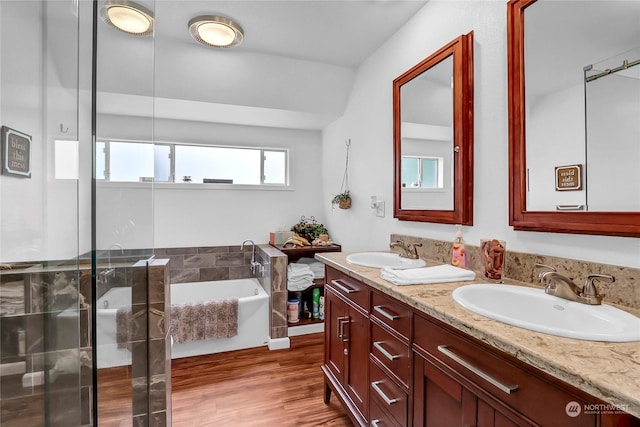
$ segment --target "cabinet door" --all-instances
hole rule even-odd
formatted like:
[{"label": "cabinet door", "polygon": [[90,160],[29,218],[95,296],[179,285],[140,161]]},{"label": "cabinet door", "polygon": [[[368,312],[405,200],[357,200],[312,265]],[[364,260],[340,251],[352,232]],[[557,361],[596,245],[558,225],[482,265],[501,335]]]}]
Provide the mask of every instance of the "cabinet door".
[{"label": "cabinet door", "polygon": [[325,364],[338,380],[343,384],[346,373],[346,367],[345,342],[348,325],[347,306],[334,292],[331,288],[327,287],[325,291]]},{"label": "cabinet door", "polygon": [[364,418],[368,418],[369,374],[368,376],[369,358],[369,320],[367,316],[351,306],[347,306],[348,323],[347,330],[347,334],[345,338],[347,361],[347,367],[346,376],[344,381],[345,389],[352,400],[360,410]]},{"label": "cabinet door", "polygon": [[504,408],[495,408],[490,403],[483,401],[457,381],[449,376],[419,354],[414,353],[414,404],[413,411],[415,427],[459,427],[463,426],[474,427],[518,427],[531,426],[530,423]]}]

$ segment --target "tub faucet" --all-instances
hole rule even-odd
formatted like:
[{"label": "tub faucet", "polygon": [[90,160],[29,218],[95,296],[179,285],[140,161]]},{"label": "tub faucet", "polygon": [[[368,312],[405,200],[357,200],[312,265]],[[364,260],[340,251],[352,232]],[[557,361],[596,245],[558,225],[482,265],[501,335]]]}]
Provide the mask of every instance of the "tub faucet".
[{"label": "tub faucet", "polygon": [[246,243],[251,243],[252,247],[252,253],[250,265],[252,274],[257,274],[257,272],[261,271],[261,264],[255,260],[255,250],[256,246],[254,242],[249,239],[247,239],[242,242],[241,247],[240,249],[243,250]]},{"label": "tub faucet", "polygon": [[411,259],[418,259],[417,248],[422,246],[422,243],[407,243],[401,240],[396,240],[398,241],[393,242],[389,245],[391,249],[399,248],[401,252],[399,256]]},{"label": "tub faucet", "polygon": [[119,243],[115,243],[110,246],[109,247],[107,251],[108,261],[108,265],[107,269],[102,271],[101,273],[102,277],[106,279],[107,277],[116,275],[115,274],[115,270],[112,266],[111,259],[111,249],[116,248],[120,249],[121,255],[124,255],[124,251],[122,245],[118,244]]}]

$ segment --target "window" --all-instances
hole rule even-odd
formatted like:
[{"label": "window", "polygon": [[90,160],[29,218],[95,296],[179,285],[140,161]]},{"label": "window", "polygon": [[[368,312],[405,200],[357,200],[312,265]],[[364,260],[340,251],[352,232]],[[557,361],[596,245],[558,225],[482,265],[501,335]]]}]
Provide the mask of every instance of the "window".
[{"label": "window", "polygon": [[288,149],[273,149],[161,143],[111,141],[107,142],[99,141],[97,145],[97,179],[115,182],[137,182],[141,181],[170,182],[186,182],[249,185],[288,185]]},{"label": "window", "polygon": [[443,163],[444,159],[440,157],[403,156],[401,160],[401,171],[402,187],[411,188],[418,188],[439,189],[443,189]]}]

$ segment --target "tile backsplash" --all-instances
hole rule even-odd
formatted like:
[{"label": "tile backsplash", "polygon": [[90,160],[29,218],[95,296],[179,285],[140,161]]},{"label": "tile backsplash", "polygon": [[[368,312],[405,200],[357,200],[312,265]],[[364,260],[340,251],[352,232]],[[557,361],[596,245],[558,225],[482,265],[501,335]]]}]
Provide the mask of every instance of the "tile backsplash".
[{"label": "tile backsplash", "polygon": [[[510,251],[508,240],[504,272],[504,277],[523,283],[538,284],[537,277],[539,270],[534,267],[536,263],[544,264],[556,268],[558,272],[573,279],[580,286],[589,274],[609,274],[615,277],[615,283],[595,282],[599,292],[604,296],[604,301],[608,303],[617,304],[640,310],[640,269],[584,261],[552,256]],[[418,247],[418,255],[425,260],[430,260],[440,263],[449,263],[451,259],[452,242],[397,234],[391,234],[390,241],[403,240],[409,243],[422,243],[422,247]],[[480,247],[465,242],[467,257],[468,268],[477,272],[481,272],[480,253]]]},{"label": "tile backsplash", "polygon": [[[252,245],[247,245],[242,249],[238,246],[194,247],[170,248],[155,248],[154,253],[156,258],[170,258],[170,265],[171,283],[181,283],[224,280],[253,277],[250,268]],[[256,247],[256,256],[259,251]]]}]

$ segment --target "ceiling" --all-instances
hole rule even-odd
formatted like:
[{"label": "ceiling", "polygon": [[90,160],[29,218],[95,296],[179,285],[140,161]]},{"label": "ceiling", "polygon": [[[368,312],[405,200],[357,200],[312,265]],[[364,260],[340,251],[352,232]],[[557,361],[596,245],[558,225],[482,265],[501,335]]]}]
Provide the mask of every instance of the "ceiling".
[{"label": "ceiling", "polygon": [[[527,8],[525,14],[525,62],[527,69],[527,98],[532,99],[542,97],[582,85],[584,76],[583,67],[593,65],[595,69],[615,68],[621,65],[624,58],[630,61],[640,59],[637,55],[640,36],[640,1],[598,1],[584,2],[578,9],[572,1],[548,1],[536,3],[535,7]],[[627,71],[637,74],[640,70],[639,66]]]},{"label": "ceiling", "polygon": [[[194,16],[205,14],[219,14],[235,20],[244,28],[245,38],[239,49],[243,51],[304,60],[352,68],[356,67],[412,17],[426,1],[410,0],[334,0],[314,1],[310,0],[204,1],[180,0],[156,0],[155,5],[157,38],[161,41],[169,40],[190,45],[194,43],[187,30],[187,23]],[[202,54],[206,54],[208,48],[198,46]]]},{"label": "ceiling", "polygon": [[[239,124],[316,129],[320,129],[343,113],[358,66],[399,29],[425,4],[427,0],[289,0],[213,1],[167,0],[137,1],[155,12],[155,33],[153,38],[130,36],[114,30],[100,21],[98,29],[98,89],[105,95],[98,99],[101,112],[110,114],[145,115],[146,111],[136,110],[136,104],[147,105],[142,99],[151,96],[158,100],[154,114],[158,117],[213,121],[218,120]],[[245,37],[241,46],[231,49],[214,49],[198,44],[189,35],[187,25],[192,16],[218,14],[232,19],[244,27]],[[127,96],[127,102],[122,101],[122,94]],[[273,115],[279,118],[270,124]]]}]

